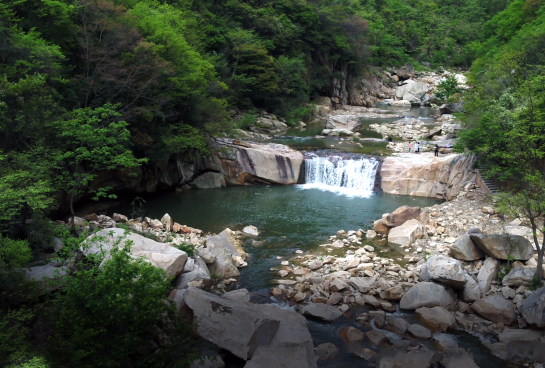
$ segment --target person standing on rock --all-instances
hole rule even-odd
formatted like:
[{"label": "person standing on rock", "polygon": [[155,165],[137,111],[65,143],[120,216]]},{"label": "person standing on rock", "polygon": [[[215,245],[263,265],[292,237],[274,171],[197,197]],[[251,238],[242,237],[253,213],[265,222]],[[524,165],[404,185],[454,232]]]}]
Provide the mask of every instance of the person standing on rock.
[{"label": "person standing on rock", "polygon": [[416,149],[415,153],[419,153],[420,151],[420,142],[416,142]]},{"label": "person standing on rock", "polygon": [[408,147],[408,151],[410,154],[411,150],[412,145],[410,141],[409,140]]},{"label": "person standing on rock", "polygon": [[439,148],[438,144],[435,145],[434,156],[437,157],[438,157],[439,149]]}]

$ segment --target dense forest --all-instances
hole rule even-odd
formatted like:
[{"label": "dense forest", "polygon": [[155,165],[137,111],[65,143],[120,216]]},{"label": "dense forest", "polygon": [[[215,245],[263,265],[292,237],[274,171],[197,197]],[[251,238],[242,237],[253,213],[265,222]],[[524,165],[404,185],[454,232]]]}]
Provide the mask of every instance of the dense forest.
[{"label": "dense forest", "polygon": [[[134,263],[121,251],[108,268],[98,269],[98,263],[83,265],[81,273],[68,282],[62,295],[37,296],[22,279],[14,279],[10,270],[26,265],[35,251],[50,247],[53,233],[69,239],[70,233],[60,233],[44,218],[59,206],[58,192],[71,193],[71,200],[92,181],[96,171],[147,165],[193,149],[206,153],[206,138],[228,134],[240,124],[233,117],[241,111],[267,110],[292,124],[308,117],[318,96],[331,96],[338,81],[348,84],[365,74],[368,66],[389,67],[412,63],[418,70],[453,67],[468,69],[471,88],[462,95],[467,111],[461,118],[468,129],[462,133],[459,149],[475,151],[491,174],[505,179],[524,178],[521,188],[543,194],[545,135],[545,5],[544,0],[165,0],[0,0],[0,366],[18,367],[89,366],[172,366],[173,361],[185,367],[192,357],[190,330],[183,323],[166,330],[181,344],[144,360],[136,352],[149,338],[146,327],[163,317],[158,302],[169,286],[163,275],[142,263]],[[104,293],[109,279],[138,278],[139,282],[126,286],[134,294],[145,284],[149,293],[133,303],[105,310],[110,294]],[[35,350],[25,336],[36,315],[49,317],[46,328],[56,340],[39,342],[48,349]],[[93,193],[96,198],[108,196],[108,188],[100,188]],[[122,326],[132,326],[132,333],[118,334]],[[39,300],[42,309],[29,308]],[[131,308],[140,312],[125,318]],[[90,311],[101,317],[91,321]],[[72,240],[75,249],[81,236]]]}]

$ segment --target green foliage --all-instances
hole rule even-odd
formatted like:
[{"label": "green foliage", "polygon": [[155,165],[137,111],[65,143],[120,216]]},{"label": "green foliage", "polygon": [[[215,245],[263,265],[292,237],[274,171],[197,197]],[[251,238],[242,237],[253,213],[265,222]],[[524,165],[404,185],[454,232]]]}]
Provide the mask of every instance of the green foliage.
[{"label": "green foliage", "polygon": [[542,280],[537,277],[533,277],[530,284],[529,289],[533,291],[534,291],[542,287],[543,285],[543,284]]},{"label": "green foliage", "polygon": [[0,234],[0,263],[6,264],[9,268],[18,267],[23,267],[32,260],[32,252],[27,240],[15,240],[5,237]]},{"label": "green foliage", "polygon": [[181,244],[176,246],[176,248],[183,251],[187,253],[189,257],[193,256],[195,253],[195,251],[193,245],[185,243],[183,243]]},{"label": "green foliage", "polygon": [[[100,256],[92,267],[88,268],[81,264],[75,275],[67,280],[64,293],[55,300],[56,311],[55,350],[54,358],[57,364],[86,367],[105,365],[123,367],[129,366],[140,367],[189,367],[189,363],[196,357],[192,345],[194,337],[190,326],[175,315],[174,307],[163,300],[170,287],[170,283],[163,270],[157,268],[142,259],[133,259],[129,253],[131,242],[126,241],[118,248],[114,247],[103,266],[99,268]],[[150,354],[155,344],[160,348],[155,353]]]},{"label": "green foliage", "polygon": [[46,218],[39,214],[34,214],[31,219],[30,224],[26,226],[25,230],[25,234],[30,246],[32,249],[41,250],[51,248],[53,245],[54,235],[56,227],[54,223],[50,220]]},{"label": "green foliage", "polygon": [[130,215],[132,219],[141,218],[142,220],[145,216],[146,208],[145,210],[145,205],[146,201],[143,198],[139,197],[135,197],[131,203],[131,213]]},{"label": "green foliage", "polygon": [[236,128],[239,129],[247,129],[257,124],[257,116],[252,114],[244,114],[240,120],[240,121],[236,123]]},{"label": "green foliage", "polygon": [[449,100],[454,95],[462,92],[462,89],[458,87],[458,82],[455,77],[452,75],[446,78],[438,84],[435,94],[436,98],[441,102],[445,102]]}]

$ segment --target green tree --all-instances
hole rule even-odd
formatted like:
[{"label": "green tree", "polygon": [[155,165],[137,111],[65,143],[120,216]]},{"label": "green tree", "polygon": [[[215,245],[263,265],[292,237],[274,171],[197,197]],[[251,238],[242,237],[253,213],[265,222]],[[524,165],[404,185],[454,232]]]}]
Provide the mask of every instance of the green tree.
[{"label": "green tree", "polygon": [[449,75],[445,79],[439,83],[435,93],[436,98],[441,102],[445,102],[454,95],[462,92],[462,89],[458,87],[458,82],[454,75]]},{"label": "green tree", "polygon": [[[57,178],[59,184],[59,188],[65,190],[69,195],[70,211],[73,219],[75,215],[73,204],[76,195],[87,192],[90,183],[95,177],[99,170],[113,170],[121,168],[132,168],[147,162],[147,159],[136,159],[128,148],[130,140],[130,132],[126,129],[127,123],[123,121],[115,121],[121,114],[114,110],[115,106],[105,105],[97,109],[88,108],[78,109],[69,113],[65,119],[50,123],[51,127],[56,130],[57,136],[58,153],[53,159],[58,165],[60,172]],[[95,200],[106,195],[106,191],[110,188],[99,188],[95,190],[91,189],[95,195]]]},{"label": "green tree", "polygon": [[55,362],[64,366],[94,367],[99,366],[126,367],[189,367],[190,362],[198,357],[193,345],[195,337],[190,326],[177,315],[172,304],[163,300],[171,287],[165,272],[141,258],[134,259],[130,253],[131,241],[121,239],[121,243],[113,246],[108,260],[101,265],[102,256],[97,257],[90,268],[82,264],[78,265],[79,270],[68,280],[63,293],[55,300],[56,312],[55,353]]}]

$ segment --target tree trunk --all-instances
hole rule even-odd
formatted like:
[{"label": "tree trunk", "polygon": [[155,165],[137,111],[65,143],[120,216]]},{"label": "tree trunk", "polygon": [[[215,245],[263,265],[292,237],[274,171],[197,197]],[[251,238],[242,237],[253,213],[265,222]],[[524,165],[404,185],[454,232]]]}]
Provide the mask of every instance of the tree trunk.
[{"label": "tree trunk", "polygon": [[75,232],[75,214],[73,205],[74,199],[74,191],[71,191],[70,194],[70,207],[72,222],[72,230],[74,234]]},{"label": "tree trunk", "polygon": [[543,272],[542,268],[543,262],[543,257],[544,249],[543,245],[537,249],[538,258],[537,267],[536,271],[535,276],[539,282],[539,285],[541,285],[541,281],[543,277]]}]

